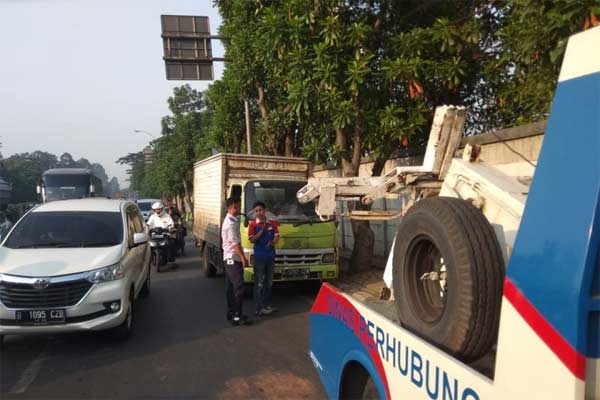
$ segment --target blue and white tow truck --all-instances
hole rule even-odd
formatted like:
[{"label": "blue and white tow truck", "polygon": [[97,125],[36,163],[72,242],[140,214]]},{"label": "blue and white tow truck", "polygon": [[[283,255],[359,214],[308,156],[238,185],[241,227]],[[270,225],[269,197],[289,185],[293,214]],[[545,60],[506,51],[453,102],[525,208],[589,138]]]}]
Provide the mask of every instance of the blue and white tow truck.
[{"label": "blue and white tow truck", "polygon": [[[478,161],[474,149],[466,148],[461,158],[454,157],[464,122],[464,110],[451,106],[437,109],[423,166],[400,167],[381,178],[313,178],[297,195],[301,202],[315,201],[322,219],[335,215],[336,200],[358,200],[366,204],[388,193],[407,194],[407,206],[395,213],[403,216],[383,278],[393,294],[387,301],[361,301],[329,284],[323,284],[311,311],[311,357],[330,398],[466,399],[569,399],[600,398],[600,26],[570,37],[537,165],[525,162],[508,165],[494,165]],[[350,218],[379,219],[393,216],[357,211]]]}]

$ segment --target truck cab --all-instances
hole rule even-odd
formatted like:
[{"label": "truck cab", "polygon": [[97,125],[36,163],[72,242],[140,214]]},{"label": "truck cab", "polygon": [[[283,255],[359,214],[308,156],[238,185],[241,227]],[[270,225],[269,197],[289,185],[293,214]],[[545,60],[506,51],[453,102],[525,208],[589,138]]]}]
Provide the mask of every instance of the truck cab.
[{"label": "truck cab", "polygon": [[92,197],[101,197],[103,194],[103,186],[101,181],[93,174],[91,170],[83,168],[57,168],[46,170],[43,174],[40,183],[37,187],[37,192],[44,203],[57,200],[78,199]]},{"label": "truck cab", "polygon": [[242,244],[250,264],[244,271],[244,282],[253,282],[253,246],[249,239],[248,230],[249,222],[256,219],[252,209],[253,204],[258,200],[266,204],[267,218],[277,222],[280,236],[276,249],[275,267],[273,281],[314,279],[318,280],[338,278],[336,246],[336,225],[330,221],[321,221],[317,215],[313,204],[300,205],[296,198],[296,192],[307,183],[302,180],[281,180],[253,179],[232,184],[232,191],[241,191],[243,222],[241,226]]}]

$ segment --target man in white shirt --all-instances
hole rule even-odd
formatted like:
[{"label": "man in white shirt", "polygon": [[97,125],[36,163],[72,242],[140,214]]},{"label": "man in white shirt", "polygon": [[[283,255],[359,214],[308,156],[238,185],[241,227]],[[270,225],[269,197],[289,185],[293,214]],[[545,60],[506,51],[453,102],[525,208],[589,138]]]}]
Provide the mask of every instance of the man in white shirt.
[{"label": "man in white shirt", "polygon": [[174,222],[170,215],[164,211],[164,205],[160,202],[155,202],[152,206],[153,214],[148,218],[147,224],[150,229],[161,228],[171,230],[174,226]]},{"label": "man in white shirt", "polygon": [[248,262],[244,254],[241,244],[239,215],[240,211],[240,199],[230,198],[226,200],[227,214],[223,222],[221,230],[223,253],[223,258],[225,266],[226,281],[227,311],[227,319],[232,321],[232,325],[248,324],[252,322],[243,314],[244,282],[243,279],[243,267],[247,266]]}]

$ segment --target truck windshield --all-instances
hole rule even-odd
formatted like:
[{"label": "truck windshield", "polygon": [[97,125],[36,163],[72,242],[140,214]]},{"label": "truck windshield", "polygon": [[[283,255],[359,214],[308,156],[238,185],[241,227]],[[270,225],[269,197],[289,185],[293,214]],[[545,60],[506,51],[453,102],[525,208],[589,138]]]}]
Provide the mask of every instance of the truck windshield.
[{"label": "truck windshield", "polygon": [[303,205],[298,202],[296,196],[297,191],[304,186],[307,182],[297,181],[251,181],[246,184],[245,193],[245,209],[249,220],[255,219],[255,215],[252,211],[253,204],[258,201],[265,203],[268,218],[275,219],[281,221],[289,220],[298,221],[318,220],[315,211],[313,203]]},{"label": "truck windshield", "polygon": [[123,228],[121,214],[117,212],[94,212],[57,211],[53,212],[31,212],[19,222],[10,235],[4,245],[9,248],[15,249],[38,248],[99,247],[107,247],[121,244],[123,237]]},{"label": "truck windshield", "polygon": [[91,180],[89,175],[43,175],[43,181],[46,191],[47,201],[51,201],[71,199],[76,199],[89,197],[89,192]]}]

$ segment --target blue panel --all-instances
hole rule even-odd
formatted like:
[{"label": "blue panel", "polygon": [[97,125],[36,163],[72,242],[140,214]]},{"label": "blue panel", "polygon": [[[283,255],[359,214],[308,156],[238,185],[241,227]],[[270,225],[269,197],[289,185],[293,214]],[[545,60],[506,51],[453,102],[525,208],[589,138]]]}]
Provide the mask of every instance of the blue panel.
[{"label": "blue panel", "polygon": [[559,83],[557,88],[540,156],[513,252],[507,272],[509,278],[533,305],[579,353],[588,353],[586,336],[592,276],[595,268],[599,242],[600,148],[600,72]]},{"label": "blue panel", "polygon": [[383,398],[385,397],[385,390],[382,382],[375,368],[370,360],[370,356],[362,343],[356,335],[338,320],[327,315],[312,313],[310,317],[311,335],[311,350],[318,360],[322,367],[322,371],[317,368],[326,391],[330,399],[338,399],[340,380],[345,365],[349,360],[359,361],[370,374]]}]

